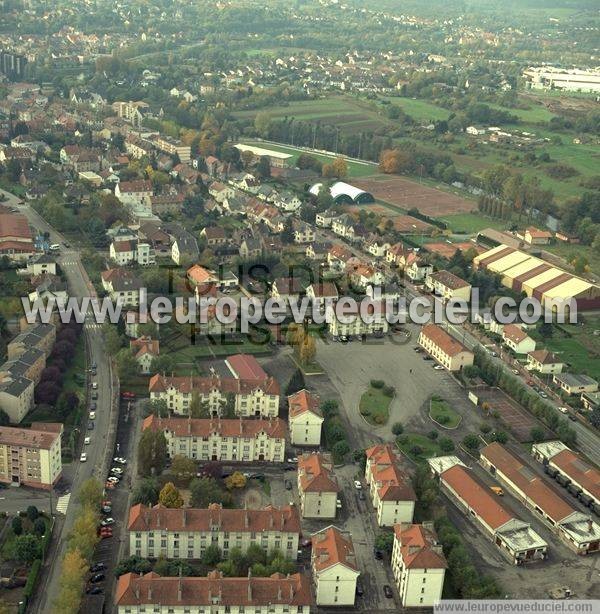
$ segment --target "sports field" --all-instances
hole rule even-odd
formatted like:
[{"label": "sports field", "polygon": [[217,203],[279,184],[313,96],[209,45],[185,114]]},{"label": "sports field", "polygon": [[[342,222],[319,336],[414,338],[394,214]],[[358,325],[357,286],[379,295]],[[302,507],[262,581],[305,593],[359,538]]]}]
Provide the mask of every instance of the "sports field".
[{"label": "sports field", "polygon": [[477,205],[475,201],[469,200],[453,194],[439,190],[399,176],[383,175],[375,175],[367,179],[361,179],[353,183],[358,187],[373,194],[376,199],[390,203],[407,211],[412,208],[416,208],[423,214],[434,217],[470,212],[475,209]]}]

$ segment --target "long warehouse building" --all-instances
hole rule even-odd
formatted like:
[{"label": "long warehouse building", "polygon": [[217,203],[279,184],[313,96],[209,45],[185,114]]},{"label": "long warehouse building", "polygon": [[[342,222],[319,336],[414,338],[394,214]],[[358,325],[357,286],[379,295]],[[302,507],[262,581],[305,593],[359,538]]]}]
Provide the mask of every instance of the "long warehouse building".
[{"label": "long warehouse building", "polygon": [[549,441],[533,444],[531,452],[534,458],[544,465],[546,473],[568,489],[570,493],[579,498],[583,504],[593,509],[596,513],[600,515],[600,470],[587,462],[560,441]]},{"label": "long warehouse building", "polygon": [[474,269],[483,269],[501,276],[502,285],[518,293],[524,293],[529,297],[537,298],[544,305],[550,301],[575,299],[578,311],[600,309],[600,287],[590,282],[565,271],[541,259],[503,244],[501,244],[475,257],[473,263]]},{"label": "long warehouse building", "polygon": [[539,476],[535,472],[501,444],[495,442],[482,449],[480,457],[481,465],[495,477],[527,507],[533,511],[572,549],[579,555],[600,552],[600,527],[589,515],[577,510],[554,490],[546,480]]},{"label": "long warehouse building", "polygon": [[438,477],[443,491],[463,510],[478,523],[480,530],[495,543],[503,554],[515,565],[546,559],[547,543],[525,522],[517,518],[499,502],[491,490],[477,479],[472,471],[468,468],[455,456],[434,457],[428,461],[433,474]]}]

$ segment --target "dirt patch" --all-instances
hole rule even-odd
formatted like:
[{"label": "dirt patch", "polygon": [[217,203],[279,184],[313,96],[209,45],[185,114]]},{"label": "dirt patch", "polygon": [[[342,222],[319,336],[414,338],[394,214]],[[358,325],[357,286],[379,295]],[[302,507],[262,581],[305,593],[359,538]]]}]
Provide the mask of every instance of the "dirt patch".
[{"label": "dirt patch", "polygon": [[500,390],[496,389],[490,389],[483,391],[476,391],[480,408],[485,402],[490,406],[487,411],[491,414],[497,412],[501,421],[510,431],[520,443],[531,442],[531,429],[535,427],[539,427],[543,429],[546,435],[550,436],[552,434],[545,426],[518,404]]},{"label": "dirt patch", "polygon": [[402,177],[379,175],[366,179],[354,180],[352,184],[372,194],[376,199],[384,201],[407,211],[412,208],[416,208],[423,214],[434,217],[470,212],[476,208],[477,203],[449,193],[426,186]]},{"label": "dirt patch", "polygon": [[248,509],[256,510],[257,509],[261,509],[270,502],[269,501],[265,501],[266,497],[265,493],[260,490],[256,488],[249,488],[243,493],[242,500],[243,505]]}]

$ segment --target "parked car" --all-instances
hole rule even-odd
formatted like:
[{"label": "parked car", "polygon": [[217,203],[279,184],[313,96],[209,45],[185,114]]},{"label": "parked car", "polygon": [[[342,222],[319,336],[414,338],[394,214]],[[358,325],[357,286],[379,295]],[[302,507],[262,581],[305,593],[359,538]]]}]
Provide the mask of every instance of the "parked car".
[{"label": "parked car", "polygon": [[342,503],[340,499],[338,498],[336,501],[336,509],[341,509],[342,507]]},{"label": "parked car", "polygon": [[285,471],[296,471],[296,466],[292,465],[286,465],[284,468]]},{"label": "parked car", "polygon": [[105,574],[103,573],[98,573],[94,575],[90,578],[90,582],[93,583],[97,583],[101,582],[105,580]]},{"label": "parked car", "polygon": [[87,429],[89,430],[93,430],[94,428],[94,422],[91,420],[88,421]]},{"label": "parked car", "polygon": [[366,500],[366,498],[364,493],[365,492],[361,490],[358,494],[358,496],[359,500],[364,501]]},{"label": "parked car", "polygon": [[375,547],[373,552],[376,559],[381,560],[383,557],[383,552],[380,550],[376,548]]},{"label": "parked car", "polygon": [[80,462],[86,462],[87,460],[87,453],[83,452],[82,452],[80,456]]},{"label": "parked car", "polygon": [[312,540],[309,538],[305,539],[301,542],[302,547],[306,548],[311,547],[312,543]]},{"label": "parked car", "polygon": [[104,527],[109,526],[115,523],[115,522],[114,518],[110,517],[106,517],[108,518],[103,519],[100,524]]},{"label": "parked car", "polygon": [[113,462],[118,463],[116,464],[121,464],[123,465],[127,463],[127,461],[125,458],[121,457],[115,457],[114,459],[113,457]]},{"label": "parked car", "polygon": [[423,360],[428,361],[430,361],[434,359],[430,356],[426,354],[426,355],[423,356]]},{"label": "parked car", "polygon": [[113,468],[111,468],[110,473],[117,475],[117,477],[122,475],[124,472],[123,468],[115,467]]},{"label": "parked car", "polygon": [[95,564],[90,567],[90,572],[94,573],[102,571],[106,569],[106,564],[102,562],[100,562]]},{"label": "parked car", "polygon": [[91,442],[91,438],[90,436],[86,436],[84,439],[84,445],[89,445]]},{"label": "parked car", "polygon": [[109,505],[103,505],[101,508],[101,512],[104,514],[110,514],[112,511],[112,507]]},{"label": "parked car", "polygon": [[357,581],[356,588],[356,593],[358,596],[362,596],[364,594],[364,590],[361,583]]},{"label": "parked car", "polygon": [[121,481],[120,480],[118,477],[114,476],[109,476],[107,479],[108,482],[113,482],[111,483],[117,484]]},{"label": "parked car", "polygon": [[95,402],[91,402],[90,405],[90,410],[95,411],[97,410],[97,403]]},{"label": "parked car", "polygon": [[97,586],[95,586],[88,588],[86,591],[86,593],[93,595],[103,594],[103,590],[101,587]]},{"label": "parked car", "polygon": [[390,586],[386,584],[386,585],[383,586],[383,591],[386,598],[393,598],[393,592]]},{"label": "parked car", "polygon": [[558,408],[561,413],[566,414],[568,413],[568,408],[566,406],[562,406]]},{"label": "parked car", "polygon": [[361,490],[362,489],[362,485],[360,481],[359,480],[355,480],[354,483],[354,485],[357,490]]},{"label": "parked car", "polygon": [[287,462],[290,463],[296,463],[298,462],[298,458],[296,457],[289,457],[291,458],[287,458]]},{"label": "parked car", "polygon": [[292,484],[290,480],[285,480],[285,486],[286,490],[292,490]]},{"label": "parked car", "polygon": [[93,384],[91,385],[93,390],[97,390],[98,388],[98,383],[95,381],[91,383]]},{"label": "parked car", "polygon": [[432,367],[436,370],[444,370],[444,367],[441,365],[437,364]]},{"label": "parked car", "polygon": [[89,419],[91,420],[94,420],[96,417],[95,411],[90,411],[89,415]]}]

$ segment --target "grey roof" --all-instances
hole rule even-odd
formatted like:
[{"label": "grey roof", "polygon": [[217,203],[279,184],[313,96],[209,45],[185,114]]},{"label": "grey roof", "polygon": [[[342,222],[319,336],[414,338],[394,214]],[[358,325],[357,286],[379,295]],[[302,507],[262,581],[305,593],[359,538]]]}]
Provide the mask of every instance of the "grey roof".
[{"label": "grey roof", "polygon": [[29,347],[24,353],[19,356],[18,360],[30,366],[39,360],[40,357],[45,357],[45,353],[41,350],[35,347]]},{"label": "grey roof", "polygon": [[597,381],[587,375],[581,374],[561,373],[563,374],[555,374],[555,379],[569,386],[570,387],[585,386],[597,384]]},{"label": "grey roof", "polygon": [[23,362],[18,359],[15,360],[7,361],[0,367],[0,371],[4,372],[8,372],[14,377],[19,377],[24,376],[30,367],[31,366]]},{"label": "grey roof", "polygon": [[28,328],[25,332],[31,333],[43,338],[49,335],[54,334],[55,326],[51,324],[42,323],[38,323]]},{"label": "grey roof", "polygon": [[15,397],[19,397],[33,384],[32,380],[26,378],[24,377],[18,376],[8,380],[0,383],[0,391],[11,396]]}]

